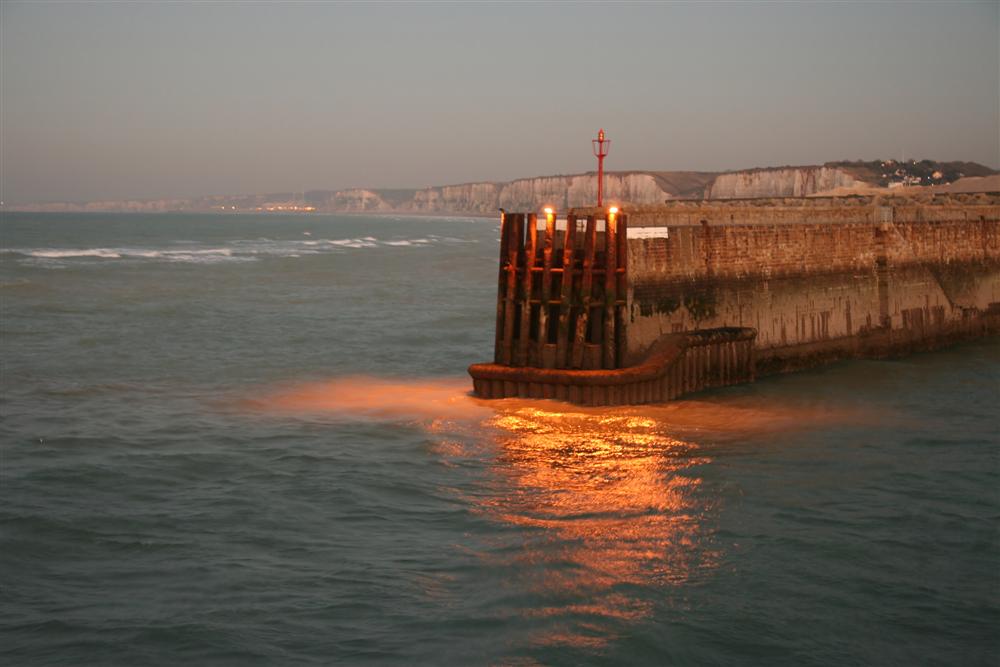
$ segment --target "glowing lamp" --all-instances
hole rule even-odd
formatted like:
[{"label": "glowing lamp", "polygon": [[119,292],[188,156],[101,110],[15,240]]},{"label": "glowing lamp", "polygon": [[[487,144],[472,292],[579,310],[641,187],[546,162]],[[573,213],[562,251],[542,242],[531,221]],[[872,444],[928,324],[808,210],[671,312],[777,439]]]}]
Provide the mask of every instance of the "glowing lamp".
[{"label": "glowing lamp", "polygon": [[550,228],[554,229],[555,219],[555,211],[553,207],[546,207],[543,209],[546,217],[546,228],[549,229]]}]

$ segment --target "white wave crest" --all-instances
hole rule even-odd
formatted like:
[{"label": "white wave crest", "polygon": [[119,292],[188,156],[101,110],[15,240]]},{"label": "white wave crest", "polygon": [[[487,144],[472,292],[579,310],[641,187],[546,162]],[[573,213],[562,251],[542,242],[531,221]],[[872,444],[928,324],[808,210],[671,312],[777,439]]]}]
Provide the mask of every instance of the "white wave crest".
[{"label": "white wave crest", "polygon": [[26,255],[37,258],[56,259],[77,257],[120,258],[122,255],[118,251],[106,248],[92,248],[90,249],[40,249],[23,251]]},{"label": "white wave crest", "polygon": [[256,261],[263,258],[298,258],[307,256],[383,247],[424,247],[434,244],[466,243],[470,241],[452,237],[430,235],[426,237],[381,239],[371,236],[334,239],[303,239],[277,240],[264,237],[226,241],[221,246],[201,247],[194,241],[166,241],[167,247],[105,247],[83,248],[9,248],[3,252],[24,256],[44,266],[63,268],[67,261],[79,260],[84,261],[103,260],[214,263],[232,261],[239,262]]},{"label": "white wave crest", "polygon": [[358,238],[354,239],[343,239],[327,240],[326,243],[337,246],[351,248],[368,248],[375,247],[378,245],[374,240],[370,241],[365,239]]}]

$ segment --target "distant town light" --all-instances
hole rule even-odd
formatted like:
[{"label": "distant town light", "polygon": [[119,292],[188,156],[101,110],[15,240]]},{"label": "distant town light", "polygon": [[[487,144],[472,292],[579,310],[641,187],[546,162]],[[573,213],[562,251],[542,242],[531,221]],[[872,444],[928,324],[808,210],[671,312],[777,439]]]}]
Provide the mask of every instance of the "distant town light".
[{"label": "distant town light", "polygon": [[619,211],[618,207],[609,207],[609,213],[612,215],[616,215]]},{"label": "distant town light", "polygon": [[546,215],[551,215],[554,213],[554,209],[551,207],[545,207],[543,210]]}]

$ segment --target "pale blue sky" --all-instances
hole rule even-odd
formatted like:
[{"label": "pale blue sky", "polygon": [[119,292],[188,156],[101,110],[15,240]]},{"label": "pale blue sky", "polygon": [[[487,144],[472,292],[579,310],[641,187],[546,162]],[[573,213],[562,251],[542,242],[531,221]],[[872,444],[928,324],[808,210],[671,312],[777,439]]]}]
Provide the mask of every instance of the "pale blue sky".
[{"label": "pale blue sky", "polygon": [[26,3],[3,0],[0,11],[1,194],[6,202],[176,196],[362,186],[407,187],[584,171],[594,168],[589,141],[601,126],[612,140],[608,169],[725,169],[883,157],[963,159],[1000,167],[1000,2],[781,3],[507,4]]}]

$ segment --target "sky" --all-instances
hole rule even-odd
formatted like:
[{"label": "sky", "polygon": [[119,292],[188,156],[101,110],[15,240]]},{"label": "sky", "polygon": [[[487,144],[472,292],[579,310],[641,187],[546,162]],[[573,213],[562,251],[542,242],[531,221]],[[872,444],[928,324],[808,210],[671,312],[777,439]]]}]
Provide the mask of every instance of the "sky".
[{"label": "sky", "polygon": [[590,141],[602,126],[612,141],[607,170],[720,170],[878,158],[969,160],[1000,168],[1000,2],[768,3],[119,3],[2,2],[0,6],[0,199],[8,203],[170,197],[362,187],[415,187],[594,170]]}]

